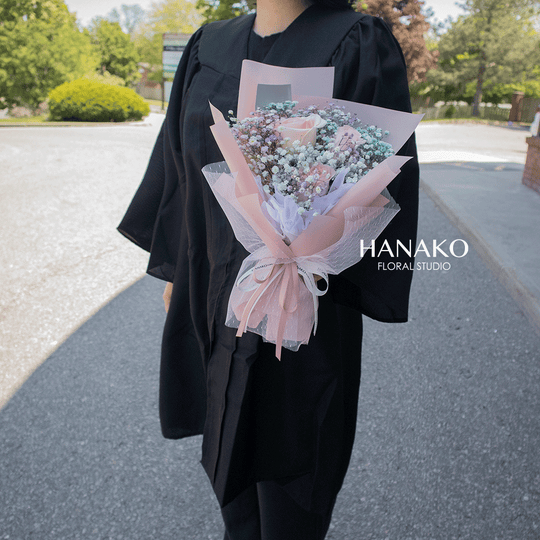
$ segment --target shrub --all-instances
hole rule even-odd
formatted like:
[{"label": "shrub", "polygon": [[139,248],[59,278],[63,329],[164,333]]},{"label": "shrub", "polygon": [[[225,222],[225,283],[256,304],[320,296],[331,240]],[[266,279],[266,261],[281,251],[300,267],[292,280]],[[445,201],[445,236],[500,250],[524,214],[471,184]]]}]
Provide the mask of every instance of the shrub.
[{"label": "shrub", "polygon": [[126,85],[125,81],[120,77],[111,74],[107,71],[99,72],[91,72],[83,76],[83,80],[84,79],[95,82],[99,82],[108,84],[116,86],[125,87]]},{"label": "shrub", "polygon": [[72,120],[104,122],[112,121],[119,122],[130,120],[139,120],[150,112],[148,104],[132,90],[127,88],[83,78],[72,82],[65,83],[56,88],[49,93],[49,108],[51,120]]},{"label": "shrub", "polygon": [[449,119],[454,117],[456,113],[456,109],[455,106],[451,104],[446,109],[444,113],[444,117]]}]

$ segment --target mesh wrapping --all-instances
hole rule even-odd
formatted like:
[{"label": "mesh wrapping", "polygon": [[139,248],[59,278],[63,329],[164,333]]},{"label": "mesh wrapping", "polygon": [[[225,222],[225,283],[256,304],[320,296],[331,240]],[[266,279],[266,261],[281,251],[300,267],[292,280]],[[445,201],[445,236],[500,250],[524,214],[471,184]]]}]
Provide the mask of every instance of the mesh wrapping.
[{"label": "mesh wrapping", "polygon": [[[306,344],[316,323],[317,297],[325,293],[315,286],[313,275],[321,276],[326,282],[329,274],[337,274],[359,262],[371,245],[397,213],[399,208],[386,189],[381,194],[388,200],[384,206],[351,206],[344,209],[339,219],[326,218],[324,229],[333,226],[339,231],[337,240],[321,249],[314,251],[312,239],[320,239],[314,222],[309,225],[303,235],[290,246],[292,255],[287,258],[276,257],[270,247],[265,244],[256,232],[237,197],[235,187],[236,175],[230,172],[225,161],[206,166],[203,171],[206,178],[233,229],[235,236],[250,254],[243,262],[229,300],[226,325],[235,328],[239,328],[239,332],[248,331],[258,334],[267,342],[276,343],[278,358],[281,345],[296,352],[301,344]],[[387,166],[383,163],[377,174],[385,179],[384,186],[399,172],[399,168]],[[281,239],[281,234],[276,231],[276,236]]]}]

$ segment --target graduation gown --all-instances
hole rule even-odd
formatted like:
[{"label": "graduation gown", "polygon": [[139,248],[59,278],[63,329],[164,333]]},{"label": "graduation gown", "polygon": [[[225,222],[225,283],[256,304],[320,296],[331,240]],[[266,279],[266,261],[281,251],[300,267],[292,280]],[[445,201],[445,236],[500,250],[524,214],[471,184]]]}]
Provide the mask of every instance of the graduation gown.
[{"label": "graduation gown", "polygon": [[[274,346],[249,333],[239,338],[224,323],[229,295],[246,252],[235,238],[231,228],[200,170],[204,165],[223,160],[209,128],[213,124],[209,101],[224,113],[236,111],[241,63],[248,55],[248,42],[255,15],[207,24],[195,32],[185,50],[175,77],[168,111],[144,178],[118,230],[150,253],[148,274],[174,283],[172,299],[163,334],[160,388],[160,416],[163,436],[174,439],[203,433],[202,462],[222,507],[255,481],[278,480],[298,503],[309,510],[325,512],[333,505],[348,465],[354,437],[360,375],[361,313],[384,322],[406,322],[411,274],[408,270],[391,272],[378,270],[377,262],[412,262],[405,258],[365,257],[356,265],[330,280],[330,292],[320,299],[318,333],[296,353],[284,350],[281,363],[274,357]],[[335,66],[334,97],[411,112],[404,58],[398,44],[383,20],[349,11],[335,11],[311,5],[279,36],[261,62],[289,67]],[[388,188],[402,209],[382,234],[394,246],[397,239],[415,244],[418,200],[418,166],[413,136],[399,153],[413,156]]]}]

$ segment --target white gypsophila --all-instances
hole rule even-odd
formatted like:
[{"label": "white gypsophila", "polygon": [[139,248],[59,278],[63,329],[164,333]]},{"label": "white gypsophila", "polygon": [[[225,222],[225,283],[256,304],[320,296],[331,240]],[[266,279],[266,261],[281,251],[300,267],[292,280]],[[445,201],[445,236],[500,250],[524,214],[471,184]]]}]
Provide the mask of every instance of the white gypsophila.
[{"label": "white gypsophila", "polygon": [[[326,188],[318,184],[321,180],[318,174],[309,174],[313,167],[323,164],[332,168],[338,173],[340,169],[349,168],[344,174],[343,182],[355,183],[370,170],[394,153],[390,145],[382,141],[383,131],[375,126],[362,125],[359,118],[343,111],[341,107],[335,104],[331,104],[323,109],[313,106],[300,110],[292,104],[271,104],[265,109],[255,112],[251,118],[241,122],[230,119],[235,124],[233,133],[252,171],[260,177],[265,193],[272,195],[276,190],[299,206],[310,212],[314,200],[326,192]],[[304,145],[297,139],[289,145],[284,146],[284,138],[275,131],[273,126],[285,118],[296,117],[308,117],[312,114],[316,114],[325,119],[325,125],[318,130],[315,141]],[[361,143],[339,151],[334,141],[337,131],[341,126],[349,126],[358,131],[361,137]],[[303,201],[298,200],[298,194],[302,194]]]}]

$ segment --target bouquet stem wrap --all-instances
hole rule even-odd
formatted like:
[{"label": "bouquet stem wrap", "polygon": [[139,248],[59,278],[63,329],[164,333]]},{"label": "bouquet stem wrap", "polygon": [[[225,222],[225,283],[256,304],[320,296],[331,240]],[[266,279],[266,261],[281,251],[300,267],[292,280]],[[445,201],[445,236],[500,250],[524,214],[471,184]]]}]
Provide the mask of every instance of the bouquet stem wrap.
[{"label": "bouquet stem wrap", "polygon": [[[291,241],[278,229],[265,204],[272,196],[261,188],[246,161],[227,122],[219,110],[210,104],[214,122],[211,130],[226,162],[207,165],[202,171],[229,221],[237,239],[250,254],[243,262],[229,300],[225,325],[238,329],[237,336],[249,331],[261,335],[266,342],[276,343],[276,356],[280,360],[282,346],[296,352],[301,344],[306,344],[317,327],[318,297],[328,292],[328,274],[337,274],[360,261],[363,255],[400,209],[385,188],[410,158],[392,155],[373,168],[320,215],[314,215],[308,225]],[[300,102],[315,104],[331,101],[348,106],[360,117],[385,129],[396,126],[391,143],[396,149],[402,146],[412,133],[422,116],[320,97],[299,96]],[[267,69],[267,82],[288,76],[286,69],[244,61],[240,87],[239,110],[253,110],[254,90]],[[321,68],[313,68],[320,77]]]},{"label": "bouquet stem wrap", "polygon": [[[255,332],[268,341],[276,344],[276,357],[281,358],[281,346],[297,351],[299,346],[308,342],[312,329],[316,329],[318,297],[327,292],[329,274],[337,274],[359,261],[372,242],[382,231],[399,210],[388,194],[384,196],[379,194],[398,173],[402,165],[410,158],[394,156],[386,160],[345,194],[327,214],[316,216],[308,227],[288,246],[274,229],[261,209],[263,197],[221,113],[212,106],[215,123],[212,130],[227,161],[206,166],[203,172],[232,227],[236,237],[251,254],[243,262],[229,301],[226,325],[237,328],[239,337],[245,331]],[[314,276],[320,276],[326,284],[322,291],[316,285]]]}]

